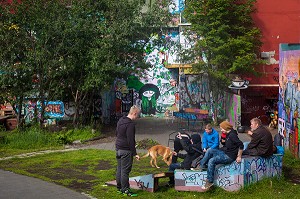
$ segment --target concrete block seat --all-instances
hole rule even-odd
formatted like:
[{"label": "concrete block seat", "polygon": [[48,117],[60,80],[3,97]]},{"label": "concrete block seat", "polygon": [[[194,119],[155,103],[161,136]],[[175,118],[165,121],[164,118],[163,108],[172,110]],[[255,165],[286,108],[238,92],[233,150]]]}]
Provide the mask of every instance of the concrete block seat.
[{"label": "concrete block seat", "polygon": [[[133,189],[142,190],[150,192],[154,192],[158,190],[159,186],[159,179],[162,178],[167,178],[175,175],[174,174],[173,172],[163,172],[165,173],[153,174],[144,175],[142,176],[130,177],[129,180],[130,187]],[[106,181],[106,185],[116,186],[117,185],[116,180],[111,181],[107,182]]]},{"label": "concrete block seat", "polygon": [[[266,158],[255,156],[242,156],[242,162],[238,164],[234,161],[233,163],[226,165],[217,165],[215,170],[214,185],[222,188],[227,191],[238,191],[243,187],[252,183],[254,183],[264,178],[269,177],[281,176],[282,172],[282,161],[283,155],[279,154],[274,154],[273,156]],[[203,192],[201,186],[205,184],[205,182],[207,175],[207,171],[175,170],[174,174],[175,180],[175,189],[179,191],[194,191]]]}]

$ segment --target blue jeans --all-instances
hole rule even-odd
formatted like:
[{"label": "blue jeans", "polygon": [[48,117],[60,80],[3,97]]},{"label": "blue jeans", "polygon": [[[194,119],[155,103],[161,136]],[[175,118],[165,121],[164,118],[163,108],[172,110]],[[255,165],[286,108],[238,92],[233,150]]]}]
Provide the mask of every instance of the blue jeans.
[{"label": "blue jeans", "polygon": [[[177,169],[180,169],[181,168],[181,164],[179,163],[171,163],[169,167],[169,171],[174,172],[176,168]],[[170,177],[169,178],[169,184],[174,184],[174,176]]]},{"label": "blue jeans", "polygon": [[215,167],[217,164],[228,164],[234,161],[234,160],[227,156],[223,151],[216,149],[209,149],[205,154],[203,158],[200,162],[200,166],[203,168],[207,164],[208,169],[207,170],[207,180],[211,183],[213,183],[214,179],[214,175]]}]

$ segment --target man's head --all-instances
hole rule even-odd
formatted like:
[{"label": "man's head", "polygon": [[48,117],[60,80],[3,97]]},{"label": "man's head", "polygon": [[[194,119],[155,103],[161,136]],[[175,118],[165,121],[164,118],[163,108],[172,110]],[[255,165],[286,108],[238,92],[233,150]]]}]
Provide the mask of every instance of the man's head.
[{"label": "man's head", "polygon": [[254,118],[250,120],[251,126],[250,124],[251,131],[254,131],[255,130],[262,124],[260,119],[256,118]]},{"label": "man's head", "polygon": [[222,132],[226,133],[230,132],[233,127],[228,121],[222,121],[224,122],[220,123],[220,127]]},{"label": "man's head", "polygon": [[139,117],[140,113],[140,109],[137,107],[139,106],[133,105],[130,109],[129,113],[127,117],[133,120],[137,119]]},{"label": "man's head", "polygon": [[212,125],[211,124],[207,124],[205,128],[205,132],[208,134],[210,134],[212,131]]}]

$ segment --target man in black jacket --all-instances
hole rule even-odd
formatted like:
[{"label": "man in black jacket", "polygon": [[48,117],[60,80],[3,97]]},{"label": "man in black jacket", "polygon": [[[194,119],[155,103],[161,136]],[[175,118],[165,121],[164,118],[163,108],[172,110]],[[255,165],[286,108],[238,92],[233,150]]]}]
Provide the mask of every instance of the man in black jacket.
[{"label": "man in black jacket", "polygon": [[[187,153],[183,154],[176,152],[173,153],[173,157],[178,157],[183,159],[183,161],[179,163],[177,162],[172,162],[172,163],[169,167],[169,171],[173,171],[172,172],[176,169],[185,169],[189,170],[191,167],[192,161],[202,154],[202,149],[201,136],[198,134],[193,134],[192,133],[191,138],[187,143],[187,139],[183,139],[183,137],[181,133],[178,133],[177,137],[180,141],[182,148],[182,149]],[[169,186],[174,186],[174,177],[170,177]]]},{"label": "man in black jacket", "polygon": [[140,109],[136,106],[131,106],[128,116],[125,116],[119,119],[116,130],[116,144],[115,142],[116,150],[117,167],[116,178],[118,192],[130,196],[136,196],[136,194],[132,193],[130,189],[129,182],[129,174],[132,168],[133,159],[134,155],[137,160],[141,159],[140,158],[136,151],[135,144],[136,146],[135,137],[135,123],[132,121],[138,118],[140,113]]},{"label": "man in black jacket", "polygon": [[251,140],[246,149],[244,150],[243,155],[257,156],[268,157],[272,155],[273,155],[273,138],[271,132],[262,125],[261,120],[257,118],[253,118],[250,122],[251,122],[251,130],[247,132],[249,136],[250,134]]}]

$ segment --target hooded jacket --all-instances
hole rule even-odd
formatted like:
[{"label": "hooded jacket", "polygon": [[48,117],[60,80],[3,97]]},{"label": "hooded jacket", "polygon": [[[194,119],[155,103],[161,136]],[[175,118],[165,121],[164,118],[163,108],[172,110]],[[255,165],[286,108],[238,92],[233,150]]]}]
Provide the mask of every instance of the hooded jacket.
[{"label": "hooded jacket", "polygon": [[115,147],[116,145],[116,150],[127,150],[131,151],[133,156],[137,155],[136,149],[135,147],[136,143],[135,138],[135,123],[129,118],[126,116],[122,116],[124,117],[120,118],[117,124],[116,133],[116,140]]},{"label": "hooded jacket", "polygon": [[178,154],[178,157],[183,158],[184,158],[183,162],[181,164],[181,168],[188,169],[192,168],[191,167],[192,161],[202,154],[202,149],[201,144],[202,146],[201,140],[201,136],[198,134],[195,134],[191,135],[191,140],[193,141],[193,145],[191,142],[187,142],[183,139],[180,140],[180,144],[181,143],[183,148],[186,152],[186,154]]},{"label": "hooded jacket", "polygon": [[210,149],[208,148],[218,149],[219,147],[219,133],[214,129],[213,128],[211,133],[206,133],[208,132],[204,131],[202,139],[202,149]]}]

